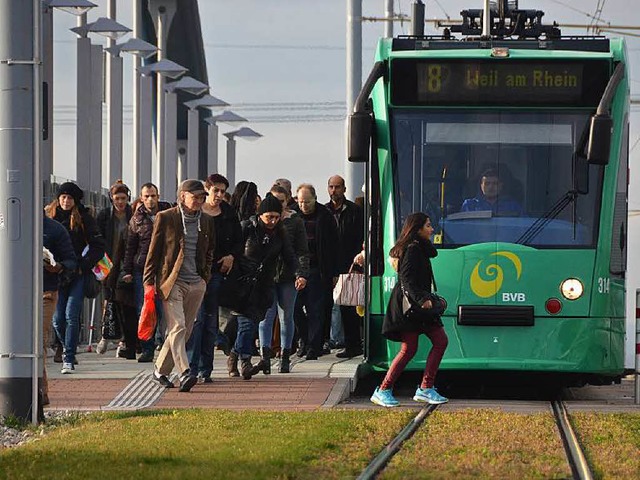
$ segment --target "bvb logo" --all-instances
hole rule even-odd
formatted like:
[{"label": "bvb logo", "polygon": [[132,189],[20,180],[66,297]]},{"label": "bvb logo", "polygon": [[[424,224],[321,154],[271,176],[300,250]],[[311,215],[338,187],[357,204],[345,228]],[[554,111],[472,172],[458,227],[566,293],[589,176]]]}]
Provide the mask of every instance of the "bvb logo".
[{"label": "bvb logo", "polygon": [[[474,267],[470,280],[471,289],[475,295],[483,298],[487,298],[495,295],[501,288],[503,283],[504,275],[502,267],[496,263],[492,263],[486,266],[484,270],[484,274],[488,279],[482,278],[480,271],[481,260]],[[522,264],[518,256],[511,252],[505,251],[499,251],[490,255],[504,257],[510,260],[514,266],[517,276],[518,281],[522,271]]]}]

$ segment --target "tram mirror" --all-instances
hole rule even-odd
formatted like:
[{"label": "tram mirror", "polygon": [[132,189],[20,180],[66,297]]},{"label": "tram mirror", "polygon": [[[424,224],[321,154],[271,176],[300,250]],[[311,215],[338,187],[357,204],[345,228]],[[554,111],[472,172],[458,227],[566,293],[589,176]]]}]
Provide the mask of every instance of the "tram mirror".
[{"label": "tram mirror", "polygon": [[587,149],[587,160],[590,164],[603,165],[607,165],[609,160],[609,156],[613,124],[612,118],[606,114],[596,114],[591,117],[590,131]]},{"label": "tram mirror", "polygon": [[363,112],[355,112],[349,116],[349,122],[348,135],[349,139],[348,160],[351,162],[369,162],[371,131],[372,131],[372,120],[370,114]]}]

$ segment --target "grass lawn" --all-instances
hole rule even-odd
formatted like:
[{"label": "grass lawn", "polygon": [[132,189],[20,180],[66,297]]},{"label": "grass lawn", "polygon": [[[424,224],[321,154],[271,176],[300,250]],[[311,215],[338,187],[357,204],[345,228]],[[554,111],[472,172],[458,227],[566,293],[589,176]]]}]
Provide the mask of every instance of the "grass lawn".
[{"label": "grass lawn", "polygon": [[634,414],[575,413],[571,415],[571,421],[582,445],[595,477],[603,479],[640,479],[640,415]]},{"label": "grass lawn", "polygon": [[332,479],[355,478],[384,445],[394,436],[416,412],[381,410],[356,411],[337,410],[310,412],[271,412],[208,410],[183,410],[91,415],[72,424],[58,427],[43,438],[14,449],[0,450],[0,479],[42,478],[67,479],[113,478],[118,479],[189,479],[193,478],[220,479]]},{"label": "grass lawn", "polygon": [[563,447],[551,414],[532,414],[528,415],[487,410],[465,410],[457,412],[434,412],[381,474],[380,479],[401,479],[412,478],[435,479],[472,479],[485,478],[500,479],[571,478],[571,471],[566,461]]}]

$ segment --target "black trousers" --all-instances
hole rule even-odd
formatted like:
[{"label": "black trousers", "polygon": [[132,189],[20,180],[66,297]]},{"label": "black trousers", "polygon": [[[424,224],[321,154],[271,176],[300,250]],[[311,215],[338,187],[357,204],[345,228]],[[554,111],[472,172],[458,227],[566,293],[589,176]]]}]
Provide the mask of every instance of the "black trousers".
[{"label": "black trousers", "polygon": [[361,350],[361,318],[356,311],[356,307],[350,306],[341,306],[340,308],[344,334],[344,340],[346,349],[351,350]]}]

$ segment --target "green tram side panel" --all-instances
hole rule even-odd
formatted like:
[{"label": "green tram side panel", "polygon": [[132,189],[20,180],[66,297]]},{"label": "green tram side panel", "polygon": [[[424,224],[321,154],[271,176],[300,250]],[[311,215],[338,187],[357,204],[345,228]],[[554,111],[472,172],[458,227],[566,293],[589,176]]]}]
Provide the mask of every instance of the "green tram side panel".
[{"label": "green tram side panel", "polygon": [[[608,290],[602,290],[602,282],[610,278],[609,267],[611,239],[610,229],[612,213],[606,201],[615,195],[622,119],[628,111],[628,84],[626,79],[619,89],[612,106],[612,114],[615,121],[610,164],[606,168],[603,190],[603,204],[597,253],[592,250],[559,250],[543,251],[511,244],[480,244],[453,250],[441,250],[434,264],[440,292],[448,299],[450,307],[443,318],[450,344],[442,363],[442,369],[471,369],[606,373],[619,374],[623,368],[625,327],[624,280],[611,279]],[[390,153],[391,143],[388,116],[388,85],[379,80],[371,95],[376,124],[384,237],[384,253],[388,252],[395,240],[394,180]],[[372,278],[370,309],[369,363],[375,368],[386,369],[399,350],[400,343],[388,341],[379,334],[390,291],[398,278],[387,262],[383,276]],[[510,301],[519,299],[525,301],[514,304],[534,305],[535,323],[532,327],[457,326],[457,305],[504,305],[504,293]],[[488,50],[476,50],[391,52],[391,41],[383,38],[378,45],[377,60],[406,57],[460,58],[477,59],[489,57]],[[603,58],[625,60],[624,42],[613,38],[611,42],[611,53],[527,51],[511,50],[513,58],[548,59]],[[561,296],[558,285],[568,277],[579,278],[585,286],[585,293],[578,301],[570,302]],[[407,368],[413,370],[423,370],[430,345],[428,339],[421,335],[419,350]],[[543,303],[552,296],[563,301],[563,310],[556,316],[548,315]],[[487,275],[486,263],[488,259],[502,269],[502,285],[497,289],[497,279]],[[496,255],[500,252],[513,252],[522,262],[520,279],[512,255]],[[479,280],[474,293],[470,282],[477,264]]]}]

